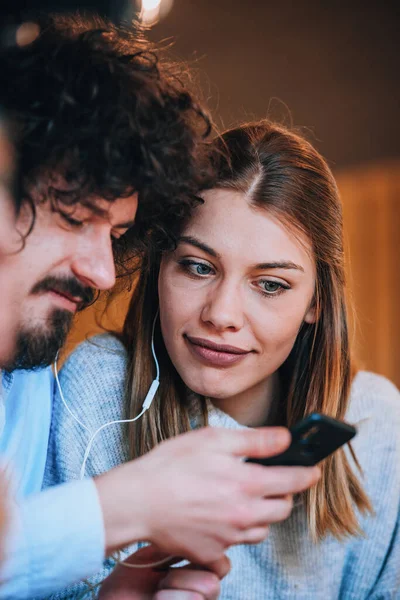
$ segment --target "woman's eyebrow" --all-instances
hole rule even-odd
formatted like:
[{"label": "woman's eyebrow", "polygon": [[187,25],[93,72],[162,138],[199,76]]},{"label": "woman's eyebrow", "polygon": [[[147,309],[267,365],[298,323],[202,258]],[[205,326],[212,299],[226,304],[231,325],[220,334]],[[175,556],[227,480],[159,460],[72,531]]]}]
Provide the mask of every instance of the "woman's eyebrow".
[{"label": "woman's eyebrow", "polygon": [[301,270],[300,271],[304,272],[304,268],[301,266],[294,263],[290,261],[278,261],[276,262],[269,262],[257,264],[255,268],[259,270],[276,269]]},{"label": "woman's eyebrow", "polygon": [[196,238],[191,236],[182,236],[178,239],[178,243],[185,243],[191,245],[195,247],[216,258],[220,258],[219,254],[209,246]]}]

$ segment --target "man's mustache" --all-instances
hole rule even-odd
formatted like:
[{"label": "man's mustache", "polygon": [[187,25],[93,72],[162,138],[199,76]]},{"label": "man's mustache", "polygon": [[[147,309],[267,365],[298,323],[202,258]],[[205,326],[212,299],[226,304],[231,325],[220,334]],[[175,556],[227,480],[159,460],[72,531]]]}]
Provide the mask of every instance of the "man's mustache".
[{"label": "man's mustache", "polygon": [[96,291],[93,287],[84,286],[73,277],[62,277],[48,276],[36,284],[31,291],[32,294],[39,294],[43,292],[54,291],[63,294],[67,294],[79,299],[79,310],[89,305],[94,301]]}]

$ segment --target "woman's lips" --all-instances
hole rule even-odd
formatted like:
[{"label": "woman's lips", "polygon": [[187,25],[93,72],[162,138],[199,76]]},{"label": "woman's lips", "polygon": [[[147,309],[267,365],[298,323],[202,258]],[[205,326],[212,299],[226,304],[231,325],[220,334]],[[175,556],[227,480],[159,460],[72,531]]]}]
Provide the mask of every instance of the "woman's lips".
[{"label": "woman's lips", "polygon": [[216,366],[229,366],[243,360],[251,352],[237,347],[226,345],[217,344],[202,338],[198,338],[185,335],[184,337],[190,350],[195,356],[208,364]]}]

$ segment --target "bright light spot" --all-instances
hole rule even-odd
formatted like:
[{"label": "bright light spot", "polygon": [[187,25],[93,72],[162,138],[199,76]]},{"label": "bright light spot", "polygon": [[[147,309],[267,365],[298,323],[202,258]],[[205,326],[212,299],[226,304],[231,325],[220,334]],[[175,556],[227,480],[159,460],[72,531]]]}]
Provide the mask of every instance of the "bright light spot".
[{"label": "bright light spot", "polygon": [[31,22],[25,22],[20,25],[16,31],[16,42],[18,46],[22,47],[31,44],[39,36],[40,32],[40,28],[38,24]]},{"label": "bright light spot", "polygon": [[142,11],[147,11],[154,10],[160,7],[161,3],[161,0],[142,0]]},{"label": "bright light spot", "polygon": [[142,22],[146,25],[150,26],[155,24],[168,13],[171,8],[173,0],[142,0],[141,5],[141,9],[139,17]]}]

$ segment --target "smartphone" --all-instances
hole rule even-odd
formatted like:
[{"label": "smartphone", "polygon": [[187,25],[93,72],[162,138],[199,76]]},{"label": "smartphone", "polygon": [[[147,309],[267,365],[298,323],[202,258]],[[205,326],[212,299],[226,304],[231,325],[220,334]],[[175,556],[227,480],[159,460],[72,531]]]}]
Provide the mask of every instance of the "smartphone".
[{"label": "smartphone", "polygon": [[288,449],[281,454],[265,458],[247,458],[246,462],[258,463],[267,466],[313,466],[334,452],[343,445],[350,441],[357,433],[356,428],[346,423],[318,413],[312,413],[291,428],[292,441]]}]

